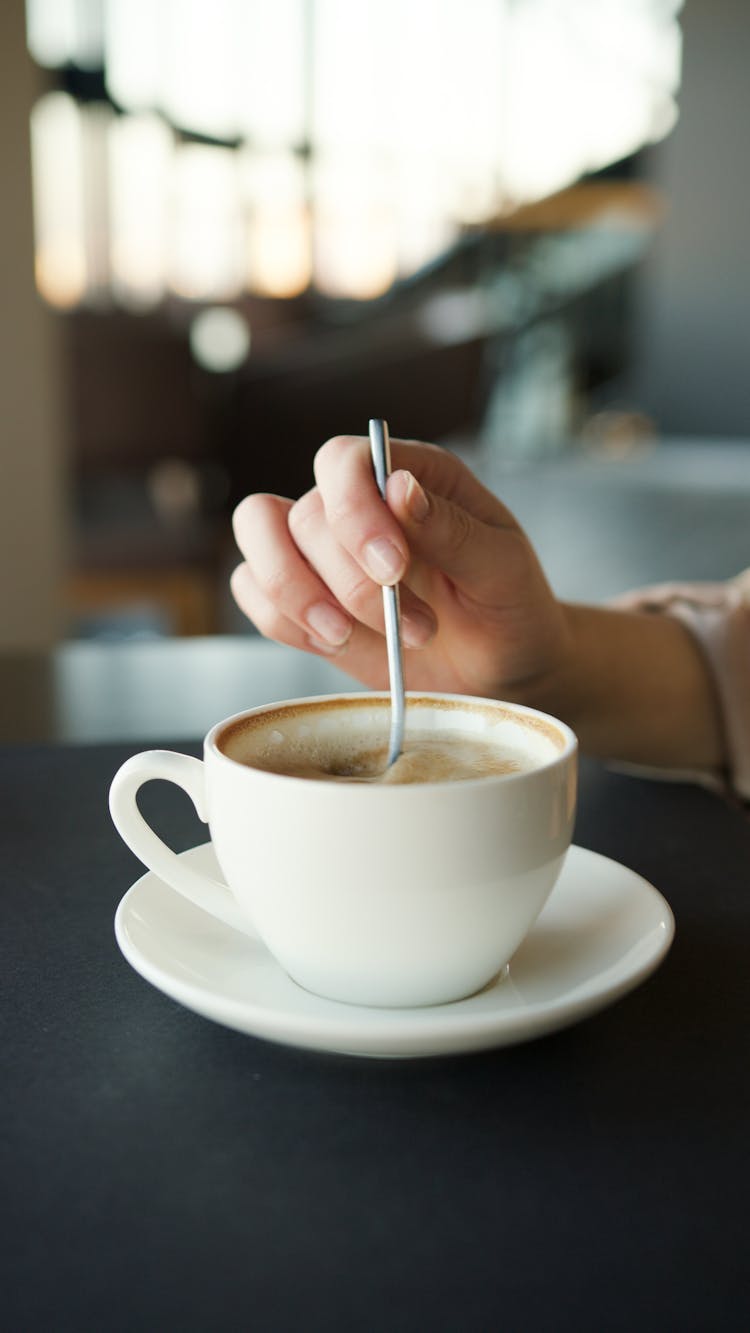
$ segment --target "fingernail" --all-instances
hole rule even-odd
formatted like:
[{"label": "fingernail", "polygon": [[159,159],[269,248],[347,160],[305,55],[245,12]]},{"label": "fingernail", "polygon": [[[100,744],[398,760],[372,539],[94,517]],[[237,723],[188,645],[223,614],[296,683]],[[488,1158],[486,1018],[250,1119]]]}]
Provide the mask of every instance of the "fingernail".
[{"label": "fingernail", "polygon": [[430,507],[428,498],[420,484],[412,474],[408,474],[408,481],[405,496],[405,504],[411,518],[418,522],[423,521],[429,513]]},{"label": "fingernail", "polygon": [[315,638],[332,647],[341,647],[349,638],[352,632],[352,625],[348,618],[339,610],[328,603],[321,602],[310,607],[306,616],[306,621]]},{"label": "fingernail", "polygon": [[418,610],[411,610],[407,613],[402,615],[401,622],[402,635],[404,643],[410,647],[418,648],[423,646],[432,639],[436,630],[435,622],[430,616]]},{"label": "fingernail", "polygon": [[369,542],[364,549],[364,558],[368,571],[373,579],[379,583],[389,585],[396,583],[405,571],[406,563],[402,554],[389,540],[382,538]]}]

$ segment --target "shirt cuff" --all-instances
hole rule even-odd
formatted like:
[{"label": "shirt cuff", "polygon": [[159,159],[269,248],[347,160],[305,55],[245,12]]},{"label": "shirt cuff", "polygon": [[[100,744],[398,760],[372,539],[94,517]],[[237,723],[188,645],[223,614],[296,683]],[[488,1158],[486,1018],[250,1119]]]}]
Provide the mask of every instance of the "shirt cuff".
[{"label": "shirt cuff", "polygon": [[727,774],[700,772],[659,774],[681,779],[695,780],[714,787],[730,788],[741,800],[750,801],[750,568],[727,583],[669,583],[634,591],[616,599],[609,604],[620,608],[673,616],[684,624],[701,648],[715,683],[725,734],[729,766]]}]

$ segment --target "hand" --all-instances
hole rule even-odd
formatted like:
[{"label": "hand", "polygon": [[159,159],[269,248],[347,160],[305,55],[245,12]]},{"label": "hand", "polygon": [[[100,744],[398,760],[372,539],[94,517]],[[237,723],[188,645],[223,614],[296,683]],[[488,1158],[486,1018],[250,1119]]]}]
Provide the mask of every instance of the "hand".
[{"label": "hand", "polygon": [[251,495],[241,502],[234,515],[235,535],[245,561],[233,572],[232,591],[239,606],[263,634],[288,645],[335,658],[338,666],[374,689],[388,686],[381,585],[400,582],[406,687],[487,696],[523,697],[524,689],[555,670],[567,649],[569,634],[564,608],[554,598],[529,541],[509,511],[452,455],[429,444],[392,440],[392,473],[387,485],[387,504],[381,499],[373,476],[367,439],[337,436],[322,447],[315,459],[316,486],[296,502],[273,495]]}]

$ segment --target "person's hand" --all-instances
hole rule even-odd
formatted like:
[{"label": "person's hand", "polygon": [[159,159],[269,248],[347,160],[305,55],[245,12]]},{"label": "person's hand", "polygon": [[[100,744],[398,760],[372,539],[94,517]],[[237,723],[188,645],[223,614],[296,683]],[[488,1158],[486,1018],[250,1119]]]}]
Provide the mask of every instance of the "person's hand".
[{"label": "person's hand", "polygon": [[387,504],[381,499],[373,475],[367,439],[337,436],[322,447],[315,458],[316,486],[296,502],[273,495],[253,494],[242,501],[234,515],[235,536],[245,560],[232,575],[232,591],[239,606],[263,634],[285,644],[335,658],[337,666],[374,689],[388,686],[381,585],[400,582],[406,687],[485,696],[519,693],[556,668],[568,645],[566,614],[551,592],[532,547],[510,512],[452,455],[431,445],[392,440],[392,472],[387,485]]}]

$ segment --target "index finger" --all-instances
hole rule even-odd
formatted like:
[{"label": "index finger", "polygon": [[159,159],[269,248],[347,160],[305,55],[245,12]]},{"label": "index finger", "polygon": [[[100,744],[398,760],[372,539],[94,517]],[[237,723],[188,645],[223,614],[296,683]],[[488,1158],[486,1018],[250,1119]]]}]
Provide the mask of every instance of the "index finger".
[{"label": "index finger", "polygon": [[315,478],[324,507],[326,519],[337,540],[374,581],[382,585],[393,585],[403,577],[409,562],[409,548],[402,530],[379,493],[372,468],[369,441],[363,437],[337,436],[327,442],[317,453],[314,464]]}]

